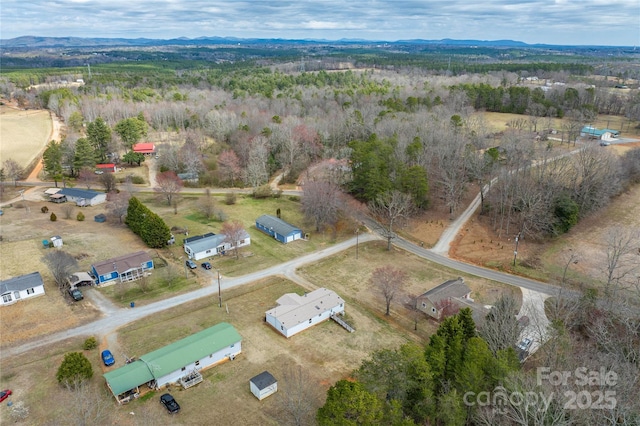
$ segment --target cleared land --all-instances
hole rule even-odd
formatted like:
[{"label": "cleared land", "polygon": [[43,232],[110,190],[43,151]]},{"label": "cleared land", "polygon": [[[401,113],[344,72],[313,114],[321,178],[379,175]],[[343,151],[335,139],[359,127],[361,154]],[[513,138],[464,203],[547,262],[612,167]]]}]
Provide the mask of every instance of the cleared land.
[{"label": "cleared land", "polygon": [[11,108],[3,104],[0,108],[0,158],[3,161],[7,159],[12,159],[19,163],[22,167],[28,167],[41,152],[49,141],[52,130],[52,122],[49,112],[45,110],[23,110]]}]

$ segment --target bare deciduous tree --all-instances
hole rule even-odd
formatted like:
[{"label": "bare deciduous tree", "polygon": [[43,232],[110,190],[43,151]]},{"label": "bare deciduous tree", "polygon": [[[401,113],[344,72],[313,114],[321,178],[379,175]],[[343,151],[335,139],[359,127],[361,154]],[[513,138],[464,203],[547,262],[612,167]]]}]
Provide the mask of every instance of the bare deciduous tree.
[{"label": "bare deciduous tree", "polygon": [[263,136],[259,136],[252,140],[245,172],[245,177],[246,183],[252,187],[257,187],[267,181],[269,176],[269,173],[267,169],[267,162],[269,154],[268,143],[267,139]]},{"label": "bare deciduous tree", "polygon": [[70,424],[81,426],[86,426],[98,424],[108,424],[112,422],[113,413],[111,400],[107,392],[97,387],[91,382],[84,381],[67,386],[67,391],[60,395],[62,400],[60,402],[66,409],[61,411],[64,418],[63,423]]},{"label": "bare deciduous tree", "polygon": [[108,202],[106,207],[110,214],[118,219],[121,224],[122,220],[127,213],[128,208],[129,204],[129,199],[131,198],[131,194],[127,192],[123,191],[121,192],[110,192],[108,195]]},{"label": "bare deciduous tree", "polygon": [[509,348],[515,347],[520,333],[520,327],[515,317],[518,311],[515,299],[509,295],[503,295],[495,303],[486,317],[479,332],[480,336],[486,341],[489,347],[494,354],[501,350]]},{"label": "bare deciduous tree", "polygon": [[220,175],[221,180],[229,182],[233,187],[237,180],[241,178],[242,173],[242,169],[240,164],[240,160],[233,150],[227,150],[222,152],[218,156],[218,168]]},{"label": "bare deciduous tree", "polygon": [[86,168],[83,168],[79,171],[77,181],[83,185],[88,189],[92,189],[91,188],[96,181],[96,175],[91,169],[84,167]]},{"label": "bare deciduous tree", "polygon": [[283,371],[278,386],[278,393],[280,409],[282,413],[280,419],[283,423],[298,426],[310,425],[314,423],[316,412],[318,408],[321,404],[322,396],[320,389],[308,373],[299,365],[292,365],[288,362]]},{"label": "bare deciduous tree", "polygon": [[113,173],[105,173],[101,175],[100,174],[98,180],[99,182],[104,188],[107,193],[114,191],[115,191],[116,187],[116,181],[115,177]]},{"label": "bare deciduous tree", "polygon": [[605,281],[604,296],[610,304],[617,298],[620,290],[631,288],[635,281],[634,273],[640,269],[640,231],[636,229],[629,229],[617,226],[613,228],[607,233],[606,240],[607,246],[606,250]]},{"label": "bare deciduous tree", "polygon": [[385,315],[390,315],[390,305],[397,293],[404,285],[408,275],[405,272],[388,265],[375,269],[369,281],[372,286],[379,290],[385,300],[386,308]]},{"label": "bare deciduous tree", "polygon": [[394,190],[389,192],[384,193],[368,204],[369,211],[377,220],[380,233],[387,241],[387,250],[391,251],[391,241],[396,237],[395,229],[402,226],[404,222],[413,212],[414,206],[410,195]]},{"label": "bare deciduous tree", "polygon": [[24,173],[24,169],[22,168],[18,162],[10,158],[3,161],[3,165],[2,166],[4,170],[6,177],[14,181],[14,186],[18,185],[17,184],[17,180],[21,178],[22,174]]},{"label": "bare deciduous tree", "polygon": [[53,250],[50,250],[44,255],[43,260],[47,265],[58,287],[64,295],[69,285],[67,279],[69,276],[78,266],[76,259],[72,255],[62,250],[57,249]]},{"label": "bare deciduous tree", "polygon": [[244,241],[247,237],[247,233],[243,226],[243,224],[239,221],[232,221],[224,222],[221,228],[221,232],[225,235],[225,242],[230,244],[234,251],[236,259],[240,258],[239,257],[239,247]]},{"label": "bare deciduous tree", "polygon": [[322,180],[311,180],[304,185],[304,194],[302,198],[302,210],[306,218],[313,221],[315,225],[316,231],[320,231],[326,225],[335,225],[338,218],[340,189],[335,184]]},{"label": "bare deciduous tree", "polygon": [[74,204],[70,203],[66,203],[61,206],[61,211],[63,212],[65,220],[66,219],[70,219],[72,216],[75,209],[75,208]]},{"label": "bare deciduous tree", "polygon": [[204,196],[199,199],[198,204],[198,210],[209,220],[213,218],[215,213],[215,202],[210,189],[206,188]]},{"label": "bare deciduous tree", "polygon": [[168,205],[172,205],[173,198],[179,193],[183,186],[182,180],[177,176],[175,172],[171,171],[167,171],[156,175],[156,182],[157,186],[153,189],[164,198],[166,199]]}]

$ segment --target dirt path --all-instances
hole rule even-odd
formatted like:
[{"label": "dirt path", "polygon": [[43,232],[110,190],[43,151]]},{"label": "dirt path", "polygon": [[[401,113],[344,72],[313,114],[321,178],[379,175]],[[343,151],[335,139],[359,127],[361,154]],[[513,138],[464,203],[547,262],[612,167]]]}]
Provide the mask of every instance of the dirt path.
[{"label": "dirt path", "polygon": [[[47,142],[54,140],[57,141],[61,141],[62,137],[63,124],[61,120],[52,112],[50,112],[52,127]],[[43,163],[41,158],[37,163],[34,168],[29,175],[25,180],[27,182],[38,182],[40,181],[39,177],[38,177],[43,168]]]}]

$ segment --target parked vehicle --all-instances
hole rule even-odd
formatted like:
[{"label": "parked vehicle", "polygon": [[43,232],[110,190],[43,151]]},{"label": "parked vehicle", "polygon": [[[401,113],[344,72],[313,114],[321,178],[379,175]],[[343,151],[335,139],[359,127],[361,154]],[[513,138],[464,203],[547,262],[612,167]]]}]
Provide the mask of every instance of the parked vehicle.
[{"label": "parked vehicle", "polygon": [[169,413],[174,414],[180,411],[180,407],[176,400],[175,400],[171,394],[165,393],[160,397],[160,401],[165,407]]},{"label": "parked vehicle", "polygon": [[529,348],[532,342],[531,339],[527,338],[525,338],[517,345],[518,349],[519,349],[523,351],[527,351]]},{"label": "parked vehicle", "polygon": [[606,141],[601,141],[600,144],[600,146],[610,146],[611,144],[610,142]]},{"label": "parked vehicle", "polygon": [[210,263],[208,262],[204,262],[200,265],[205,269],[208,270],[212,269],[212,267]]},{"label": "parked vehicle", "polygon": [[197,267],[196,263],[189,259],[187,260],[186,261],[186,266],[190,268],[191,269],[196,269]]},{"label": "parked vehicle", "polygon": [[74,301],[78,301],[83,300],[83,295],[81,291],[76,288],[70,288],[69,290],[69,294],[70,294]]},{"label": "parked vehicle", "polygon": [[105,365],[106,366],[110,366],[114,364],[115,364],[115,360],[110,350],[106,350],[102,351],[101,356],[102,360]]},{"label": "parked vehicle", "polygon": [[1,402],[8,398],[12,393],[12,391],[8,389],[7,389],[0,392],[0,402]]}]

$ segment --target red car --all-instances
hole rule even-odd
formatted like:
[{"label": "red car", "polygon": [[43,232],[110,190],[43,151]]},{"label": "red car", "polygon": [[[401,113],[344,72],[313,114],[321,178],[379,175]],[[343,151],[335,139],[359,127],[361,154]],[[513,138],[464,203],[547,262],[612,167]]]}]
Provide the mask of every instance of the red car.
[{"label": "red car", "polygon": [[0,392],[0,402],[1,402],[8,398],[8,396],[12,394],[12,391],[8,389]]}]

